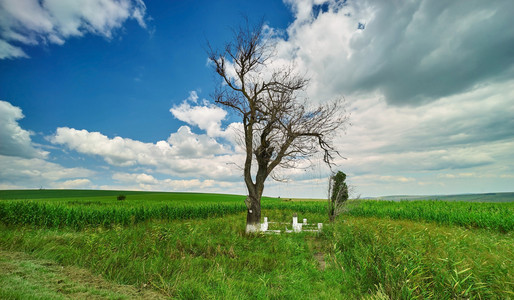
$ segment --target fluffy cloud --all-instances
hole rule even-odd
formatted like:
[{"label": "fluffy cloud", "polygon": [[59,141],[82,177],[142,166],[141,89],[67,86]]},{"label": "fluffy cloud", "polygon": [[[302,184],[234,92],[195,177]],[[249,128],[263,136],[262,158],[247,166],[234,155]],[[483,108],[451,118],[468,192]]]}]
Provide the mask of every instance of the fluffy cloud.
[{"label": "fluffy cloud", "polygon": [[127,138],[118,137],[110,138],[98,132],[91,132],[64,127],[57,129],[56,134],[49,138],[52,143],[65,145],[70,149],[83,153],[88,154],[98,155],[104,158],[109,164],[117,166],[133,166],[137,164],[144,165],[158,165],[162,160],[204,157],[227,153],[223,146],[215,141],[215,140],[204,135],[198,135],[191,132],[190,128],[182,125],[176,133],[172,133],[167,141],[159,141],[155,144],[151,143],[145,143]]},{"label": "fluffy cloud", "polygon": [[[113,166],[132,169],[146,168],[146,173],[137,175],[118,174],[112,178],[121,183],[131,182],[127,187],[142,189],[147,189],[151,187],[158,189],[180,186],[187,187],[187,183],[195,184],[195,180],[200,180],[197,186],[204,186],[212,180],[216,180],[215,186],[221,188],[220,182],[232,182],[240,179],[241,171],[236,167],[243,159],[241,148],[236,143],[235,133],[240,130],[240,123],[229,124],[226,129],[222,129],[222,120],[228,115],[226,111],[209,103],[205,100],[198,102],[198,95],[193,90],[188,98],[179,105],[170,109],[173,115],[178,119],[205,132],[201,134],[194,133],[189,126],[182,126],[165,141],[159,141],[155,143],[145,143],[127,138],[119,137],[110,138],[98,132],[92,132],[65,127],[57,128],[56,133],[48,138],[50,142],[57,145],[63,145],[69,149],[83,154],[100,156],[109,164]],[[152,175],[146,174],[154,172],[188,179],[170,182],[155,179]],[[221,142],[215,138],[221,138]]]},{"label": "fluffy cloud", "polygon": [[67,188],[90,187],[91,182],[85,178],[95,175],[93,171],[82,168],[67,168],[55,163],[49,162],[39,158],[34,158],[28,159],[24,158],[0,155],[0,184],[0,188],[37,188],[41,187],[48,188]]},{"label": "fluffy cloud", "polygon": [[159,141],[155,143],[146,143],[126,138],[118,137],[110,138],[98,132],[91,132],[69,128],[58,128],[55,135],[50,137],[50,141],[55,144],[64,145],[68,148],[84,154],[101,156],[110,165],[122,167],[134,167],[143,166],[150,167],[161,173],[184,177],[205,178],[233,179],[237,177],[236,172],[229,166],[239,159],[237,155],[231,152],[225,147],[206,135],[199,135],[192,133],[189,127],[183,126],[175,133],[171,134],[168,141]]},{"label": "fluffy cloud", "polygon": [[[242,187],[240,183],[209,179],[202,180],[196,179],[158,179],[151,175],[144,173],[114,173],[112,177],[117,182],[122,185],[125,189],[136,190],[145,190],[188,191],[216,192],[227,193],[238,191],[242,194],[241,187]],[[115,188],[119,188],[119,186],[114,186]]]},{"label": "fluffy cloud", "polygon": [[153,151],[164,154],[171,149],[166,142],[154,144],[148,144],[129,139],[124,139],[120,137],[115,137],[111,139],[104,135],[98,132],[89,132],[86,130],[80,130],[64,127],[58,128],[55,135],[51,137],[50,141],[55,144],[61,144],[65,145],[70,149],[83,153],[97,155],[101,156],[110,164],[118,166],[132,166],[139,162],[145,164],[156,164],[148,154]]},{"label": "fluffy cloud", "polygon": [[31,134],[29,131],[22,129],[19,125],[17,121],[25,117],[24,116],[21,109],[12,105],[8,102],[0,100],[0,155],[15,156],[27,158],[41,158],[46,157],[48,153],[35,148],[31,140]]},{"label": "fluffy cloud", "polygon": [[[398,3],[389,1],[333,1],[302,0],[288,1],[296,20],[286,29],[287,35],[275,37],[280,58],[278,64],[293,60],[300,71],[308,73],[311,78],[308,94],[315,101],[322,101],[343,94],[349,104],[352,125],[336,143],[338,148],[347,159],[339,159],[339,167],[349,174],[349,180],[367,195],[378,195],[404,193],[427,194],[510,190],[509,176],[514,173],[514,160],[512,156],[514,119],[513,93],[514,63],[514,24],[508,12],[514,9],[513,1],[500,0],[487,3],[476,1],[454,1],[450,2],[416,1]],[[322,168],[320,173],[328,174],[328,170]]]},{"label": "fluffy cloud", "polygon": [[77,189],[94,188],[94,186],[90,180],[85,178],[80,178],[82,179],[77,179],[67,180],[63,182],[55,183],[52,184],[56,187],[54,188],[65,189]]},{"label": "fluffy cloud", "polygon": [[188,99],[184,100],[180,105],[171,107],[170,111],[173,115],[177,119],[193,126],[197,126],[199,129],[203,130],[211,137],[216,137],[225,136],[224,132],[221,128],[221,121],[226,118],[227,112],[223,109],[210,103],[205,100],[200,104],[198,104],[198,96],[196,92],[192,91]]},{"label": "fluffy cloud", "polygon": [[146,27],[144,19],[146,12],[146,7],[142,0],[76,0],[72,1],[50,0],[39,1],[35,0],[0,0],[0,59],[22,57],[27,57],[26,53],[21,49],[20,45],[34,45],[51,43],[61,45],[70,37],[83,35],[89,33],[111,38],[115,30],[120,28],[127,19],[135,19],[141,27]]},{"label": "fluffy cloud", "polygon": [[[483,192],[494,190],[508,190],[507,176],[514,173],[514,159],[511,154],[514,147],[514,121],[511,116],[514,115],[514,94],[511,88],[514,80],[493,84],[485,85],[468,92],[439,99],[421,106],[398,107],[388,105],[384,98],[376,95],[371,95],[367,98],[350,99],[353,125],[348,130],[347,135],[340,137],[337,143],[342,152],[348,159],[338,161],[339,165],[348,173],[350,178],[367,194],[382,195],[386,193],[399,193],[391,186],[395,186],[403,192],[432,194],[436,193]],[[380,180],[386,176],[401,176],[415,179],[403,187]],[[458,174],[480,174],[466,177],[467,181],[450,186],[449,182],[464,177]],[[489,189],[479,190],[487,185]],[[489,179],[484,182],[484,176]]]},{"label": "fluffy cloud", "polygon": [[[467,168],[501,161],[505,161],[503,144],[511,141],[514,137],[514,121],[511,116],[514,115],[514,108],[511,104],[514,98],[514,93],[511,88],[514,80],[502,83],[488,85],[466,93],[444,98],[419,107],[396,107],[387,105],[384,99],[373,97],[353,102],[351,108],[353,125],[348,131],[348,135],[341,137],[338,143],[350,160],[341,163],[354,166],[357,172],[369,172],[379,166],[387,165],[392,169],[396,168],[401,169],[411,168],[434,170],[438,169]],[[405,164],[408,160],[413,164]]]},{"label": "fluffy cloud", "polygon": [[92,182],[85,177],[91,176],[95,174],[94,172],[83,168],[67,168],[55,163],[47,161],[50,153],[35,148],[31,139],[31,133],[21,128],[17,122],[20,119],[24,117],[20,108],[16,107],[5,101],[0,101],[0,188],[5,189],[28,188],[38,188],[42,186],[46,188],[77,188],[92,187]]},{"label": "fluffy cloud", "polygon": [[206,135],[198,135],[192,132],[188,126],[181,126],[176,133],[172,133],[168,139],[168,143],[172,145],[172,149],[175,154],[180,157],[201,157],[218,154],[228,153],[228,150],[222,145],[218,143],[212,138]]},{"label": "fluffy cloud", "polygon": [[295,14],[296,20],[287,30],[288,38],[279,42],[278,53],[287,60],[295,60],[300,69],[308,71],[313,78],[310,93],[317,98],[328,98],[335,94],[377,91],[384,95],[388,103],[416,105],[466,91],[481,83],[513,76],[514,58],[511,51],[514,47],[514,25],[510,12],[514,10],[514,2],[509,0],[481,1],[407,1],[324,1],[302,0],[298,1],[287,1]]}]

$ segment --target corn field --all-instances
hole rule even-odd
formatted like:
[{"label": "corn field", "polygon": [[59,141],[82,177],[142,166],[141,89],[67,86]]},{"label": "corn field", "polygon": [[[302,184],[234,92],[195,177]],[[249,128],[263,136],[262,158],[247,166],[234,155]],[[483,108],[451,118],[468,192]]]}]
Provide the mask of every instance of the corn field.
[{"label": "corn field", "polygon": [[506,232],[514,230],[514,202],[500,203],[482,203],[460,202],[432,201],[368,201],[355,202],[349,210],[349,215],[356,216],[385,217],[393,219],[405,219],[417,221],[434,221],[440,224],[491,229]]},{"label": "corn field", "polygon": [[[111,192],[108,196],[97,197],[93,194],[64,198],[12,199],[0,199],[0,222],[9,225],[30,225],[51,228],[69,227],[79,230],[89,226],[93,227],[97,226],[110,227],[114,225],[131,225],[153,219],[175,220],[218,217],[247,211],[242,196],[209,194],[141,193],[129,195],[126,201],[116,201],[115,194]],[[505,232],[514,231],[514,202],[502,203],[453,202],[437,201],[385,201],[359,200],[349,202],[346,215],[362,217],[374,217],[420,221],[429,221],[441,224],[490,229]],[[262,198],[263,217],[267,210],[288,210],[293,212],[327,214],[327,203],[323,201],[284,201],[274,198]],[[49,192],[51,197],[56,193]]]}]

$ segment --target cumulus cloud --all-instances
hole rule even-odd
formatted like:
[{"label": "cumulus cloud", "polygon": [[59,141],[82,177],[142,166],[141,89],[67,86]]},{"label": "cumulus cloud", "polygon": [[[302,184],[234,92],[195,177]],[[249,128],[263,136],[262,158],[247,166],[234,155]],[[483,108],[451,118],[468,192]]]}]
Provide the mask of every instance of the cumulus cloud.
[{"label": "cumulus cloud", "polygon": [[0,155],[0,185],[6,188],[38,188],[42,186],[46,188],[69,188],[88,187],[91,182],[86,178],[95,175],[93,171],[83,168],[67,168],[55,163],[49,162],[43,159],[37,158],[33,158],[29,159],[25,158]]},{"label": "cumulus cloud", "polygon": [[209,179],[199,180],[201,179],[172,179],[168,178],[164,179],[158,179],[149,174],[143,173],[123,173],[119,172],[113,174],[112,178],[127,189],[134,190],[155,190],[178,191],[191,191],[214,192],[221,192],[228,193],[236,191],[240,191],[241,186],[240,183]]},{"label": "cumulus cloud", "polygon": [[123,23],[130,19],[136,20],[141,27],[146,28],[145,18],[146,12],[146,6],[142,0],[76,0],[72,1],[46,0],[41,1],[33,0],[0,0],[0,59],[22,57],[28,57],[20,46],[24,45],[53,44],[63,45],[68,37],[79,37],[89,33],[111,38],[116,30],[122,27]]},{"label": "cumulus cloud", "polygon": [[22,111],[19,107],[14,106],[8,102],[0,100],[0,155],[15,156],[27,158],[41,158],[46,157],[48,153],[34,147],[31,138],[31,134],[29,131],[22,129],[18,123],[18,120],[24,118]]},{"label": "cumulus cloud", "polygon": [[220,144],[212,138],[206,135],[199,135],[192,132],[189,126],[181,126],[176,133],[172,133],[168,139],[168,143],[172,145],[172,149],[175,155],[182,157],[202,157],[217,154],[229,153],[226,147]]},{"label": "cumulus cloud", "polygon": [[146,164],[154,164],[157,162],[152,162],[152,158],[147,155],[149,152],[156,151],[160,153],[165,153],[171,149],[167,143],[147,144],[130,139],[124,139],[120,137],[115,137],[111,139],[104,135],[98,132],[89,132],[86,130],[78,130],[65,127],[57,128],[56,134],[50,138],[51,143],[65,145],[69,148],[78,152],[97,155],[101,156],[110,164],[118,166],[132,166],[139,162],[143,162]]},{"label": "cumulus cloud", "polygon": [[[481,86],[471,91],[439,99],[421,106],[396,107],[388,105],[385,99],[379,95],[371,95],[367,98],[350,98],[353,126],[349,128],[347,135],[340,137],[337,144],[348,160],[338,160],[339,165],[358,181],[360,186],[368,192],[383,196],[387,185],[376,179],[385,176],[403,176],[409,178],[416,178],[416,182],[408,183],[425,187],[428,194],[441,191],[443,182],[464,177],[458,174],[482,174],[497,181],[486,184],[490,186],[508,186],[502,176],[514,173],[514,159],[511,154],[514,146],[514,119],[510,116],[514,115],[514,94],[511,88],[514,80]],[[459,185],[444,187],[446,193],[451,192],[468,191],[474,187]],[[483,181],[481,176],[468,176],[468,182],[474,182],[475,187],[483,186],[488,181]]]},{"label": "cumulus cloud", "polygon": [[79,179],[67,180],[63,182],[55,183],[52,184],[57,188],[62,189],[76,189],[93,188],[94,186],[90,180],[86,178],[83,178]]},{"label": "cumulus cloud", "polygon": [[186,126],[182,126],[177,132],[170,135],[168,141],[159,141],[155,143],[146,143],[126,138],[118,137],[110,138],[98,132],[89,132],[85,130],[78,130],[71,128],[58,128],[55,134],[50,137],[50,141],[55,144],[64,145],[68,148],[84,154],[100,156],[110,165],[122,167],[137,167],[142,166],[150,167],[161,173],[185,177],[222,178],[233,178],[237,176],[230,166],[238,156],[208,136],[195,134]]},{"label": "cumulus cloud", "polygon": [[428,104],[417,107],[396,107],[387,105],[386,101],[379,96],[371,96],[367,98],[355,98],[355,102],[350,99],[353,125],[348,131],[348,135],[341,138],[344,148],[352,154],[354,148],[350,145],[360,145],[359,149],[379,153],[428,151],[435,150],[447,150],[455,146],[468,147],[498,141],[512,140],[514,136],[514,121],[511,117],[514,113],[514,108],[511,104],[514,99],[514,93],[511,88],[513,80],[505,82],[487,85],[465,93],[443,98]]},{"label": "cumulus cloud", "polygon": [[216,137],[225,136],[224,132],[221,128],[221,123],[227,115],[227,112],[223,109],[210,103],[204,99],[200,105],[198,102],[198,96],[196,92],[192,91],[189,97],[179,105],[174,106],[169,110],[173,115],[177,119],[193,126],[196,126],[200,129],[206,131],[207,135],[211,137]]},{"label": "cumulus cloud", "polygon": [[[348,174],[348,180],[357,186],[359,192],[365,195],[379,195],[405,193],[426,194],[474,192],[483,192],[498,190],[509,191],[513,183],[508,183],[508,176],[514,173],[514,158],[511,153],[514,148],[514,105],[514,93],[512,88],[514,80],[488,84],[466,92],[446,97],[418,106],[391,106],[380,93],[371,93],[364,97],[355,95],[347,97],[352,124],[345,135],[337,137],[335,143],[337,148],[346,159],[340,158],[335,162],[339,165],[334,169],[340,169]],[[293,179],[289,184],[291,193],[304,190],[301,186],[302,178],[313,176],[327,178],[331,171],[322,164],[310,169],[281,170],[280,176]],[[312,186],[310,191],[305,191],[306,195],[315,191],[317,195],[324,195],[326,184],[319,186]],[[451,186],[450,181],[464,178],[461,174],[481,174],[466,177],[468,183],[458,182]],[[444,178],[441,174],[451,174]]]},{"label": "cumulus cloud", "polygon": [[333,95],[377,91],[384,95],[388,103],[399,105],[416,105],[467,91],[479,84],[512,76],[514,69],[514,56],[511,51],[514,47],[514,25],[510,12],[514,10],[514,2],[507,0],[498,0],[487,2],[477,0],[467,1],[412,1],[408,2],[384,1],[324,1],[303,0],[299,1],[286,1],[291,7],[296,19],[287,30],[288,38],[278,42],[278,53],[287,60],[294,60],[301,69],[308,72],[313,79],[309,93],[317,98],[327,98]]},{"label": "cumulus cloud", "polygon": [[[226,111],[211,104],[206,100],[199,101],[197,93],[193,91],[188,98],[179,105],[173,107],[169,110],[176,118],[190,125],[181,126],[176,132],[171,133],[167,140],[163,140],[152,143],[148,143],[121,137],[115,137],[111,138],[99,132],[92,132],[65,127],[57,128],[56,133],[48,138],[50,142],[87,155],[94,155],[102,157],[109,165],[134,169],[141,168],[146,168],[146,172],[135,177],[129,177],[130,181],[146,187],[171,187],[168,182],[158,181],[148,173],[155,172],[185,178],[201,180],[203,186],[211,180],[232,182],[241,178],[241,170],[237,167],[243,159],[241,148],[236,142],[236,132],[240,131],[241,123],[231,123],[222,129],[222,121],[227,115]],[[126,182],[126,174],[117,174],[114,179],[120,182]],[[194,126],[205,133],[200,134],[194,133],[189,126]],[[180,185],[178,181],[172,184]]]}]

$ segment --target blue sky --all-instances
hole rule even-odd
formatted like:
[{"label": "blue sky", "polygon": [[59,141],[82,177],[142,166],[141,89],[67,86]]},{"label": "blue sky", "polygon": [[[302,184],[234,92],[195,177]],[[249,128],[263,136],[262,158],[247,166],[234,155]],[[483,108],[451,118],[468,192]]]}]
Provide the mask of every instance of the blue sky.
[{"label": "blue sky", "polygon": [[[212,103],[210,96],[215,86],[215,76],[207,63],[206,40],[216,49],[232,38],[232,29],[240,24],[245,16],[254,21],[262,19],[274,34],[278,61],[292,63],[311,79],[307,93],[313,104],[344,96],[352,124],[336,137],[336,145],[345,158],[337,161],[339,169],[345,171],[357,194],[368,196],[399,194],[444,194],[512,191],[514,184],[514,39],[513,2],[509,0],[484,1],[418,1],[399,3],[395,1],[325,1],[318,0],[254,1],[134,1],[127,0],[71,1],[0,0],[0,180],[0,188],[88,188],[245,193],[240,170],[241,152],[234,137],[239,120],[227,110]],[[328,170],[315,160],[311,168],[278,171],[290,179],[285,183],[268,182],[265,194],[276,196],[325,197]]]}]

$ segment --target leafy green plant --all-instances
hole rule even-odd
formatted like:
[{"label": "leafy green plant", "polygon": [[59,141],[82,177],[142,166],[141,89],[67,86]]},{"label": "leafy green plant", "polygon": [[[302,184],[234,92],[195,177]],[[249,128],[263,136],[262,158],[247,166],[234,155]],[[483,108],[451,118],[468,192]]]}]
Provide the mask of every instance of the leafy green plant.
[{"label": "leafy green plant", "polygon": [[328,213],[330,222],[333,222],[337,216],[344,212],[344,206],[349,197],[349,192],[348,187],[345,181],[346,179],[346,174],[339,170],[336,174],[330,177],[329,186],[329,190],[328,209]]}]

